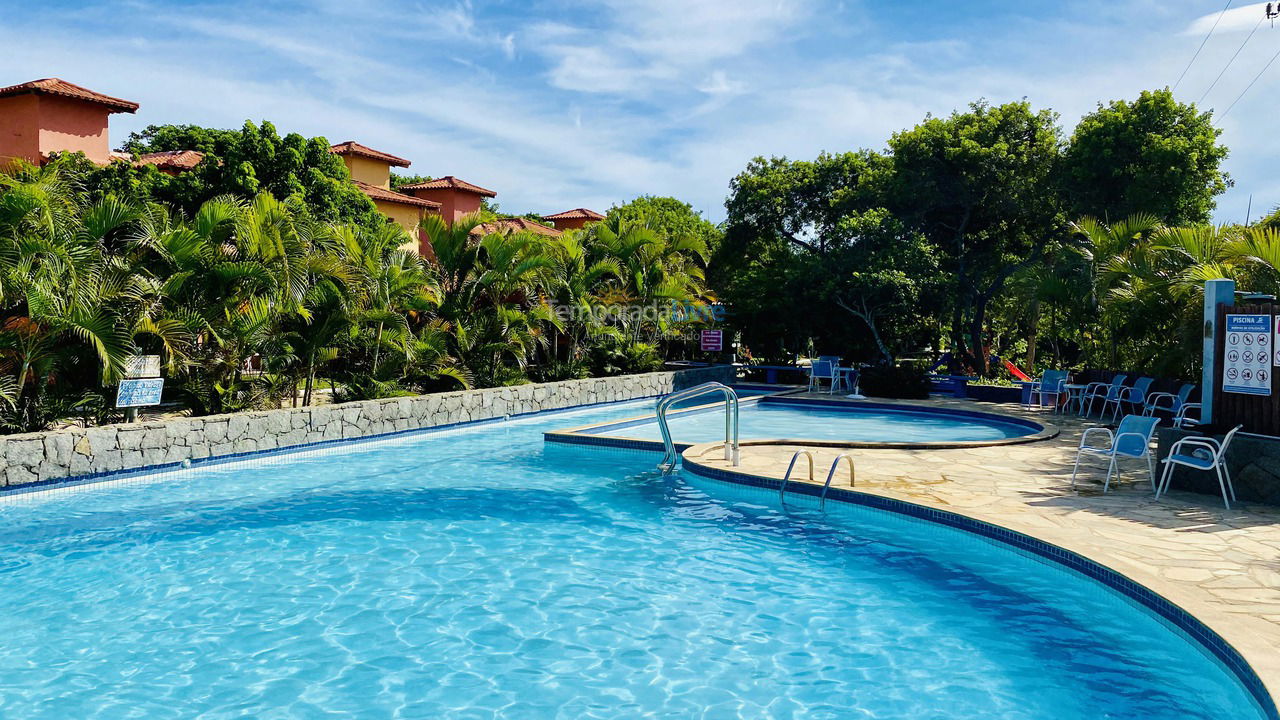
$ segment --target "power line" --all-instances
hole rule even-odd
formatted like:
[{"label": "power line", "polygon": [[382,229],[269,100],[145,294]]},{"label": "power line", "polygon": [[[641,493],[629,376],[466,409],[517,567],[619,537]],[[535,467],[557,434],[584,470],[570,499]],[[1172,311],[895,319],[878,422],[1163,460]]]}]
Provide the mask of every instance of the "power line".
[{"label": "power line", "polygon": [[1227,108],[1217,119],[1220,122],[1240,100],[1266,72],[1269,68],[1280,56],[1280,49],[1271,58],[1262,69]]},{"label": "power line", "polygon": [[1231,58],[1226,65],[1197,102],[1200,105],[1222,77],[1231,66],[1265,19],[1265,17],[1260,17],[1254,27]]},{"label": "power line", "polygon": [[1178,79],[1174,84],[1172,89],[1176,91],[1177,88],[1186,75],[1207,42],[1213,34],[1225,13],[1234,0],[1228,0],[1222,11],[1219,15],[1208,33],[1182,72]]}]

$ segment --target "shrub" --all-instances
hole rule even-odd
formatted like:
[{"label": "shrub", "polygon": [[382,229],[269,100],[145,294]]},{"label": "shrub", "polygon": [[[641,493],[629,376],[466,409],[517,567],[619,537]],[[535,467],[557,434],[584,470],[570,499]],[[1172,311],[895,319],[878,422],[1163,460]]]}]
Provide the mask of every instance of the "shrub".
[{"label": "shrub", "polygon": [[901,366],[876,366],[864,369],[860,376],[859,386],[862,392],[869,396],[900,399],[928,399],[931,388],[931,382],[923,369],[914,365],[903,365]]}]

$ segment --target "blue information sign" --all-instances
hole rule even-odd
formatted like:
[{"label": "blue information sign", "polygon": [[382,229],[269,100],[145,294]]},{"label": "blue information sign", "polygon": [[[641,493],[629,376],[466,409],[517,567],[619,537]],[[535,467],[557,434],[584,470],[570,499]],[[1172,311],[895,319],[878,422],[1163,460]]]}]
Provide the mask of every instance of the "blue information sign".
[{"label": "blue information sign", "polygon": [[144,379],[128,379],[120,381],[116,402],[116,407],[138,407],[156,405],[160,403],[164,382],[162,378],[148,378]]}]

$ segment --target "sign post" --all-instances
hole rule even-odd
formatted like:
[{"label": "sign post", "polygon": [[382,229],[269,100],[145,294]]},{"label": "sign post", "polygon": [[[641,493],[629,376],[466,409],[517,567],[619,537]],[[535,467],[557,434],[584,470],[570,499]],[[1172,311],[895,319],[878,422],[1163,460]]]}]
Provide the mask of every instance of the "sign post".
[{"label": "sign post", "polygon": [[719,330],[701,330],[701,350],[704,352],[719,352],[723,351],[723,331]]},{"label": "sign post", "polygon": [[124,377],[119,384],[116,401],[116,408],[126,408],[126,416],[129,422],[137,422],[137,408],[160,404],[164,382],[160,376],[160,357],[156,355],[133,356],[125,362]]},{"label": "sign post", "polygon": [[1242,394],[1270,396],[1274,361],[1273,342],[1275,331],[1269,314],[1227,314],[1226,318],[1224,356],[1222,375],[1224,392]]}]

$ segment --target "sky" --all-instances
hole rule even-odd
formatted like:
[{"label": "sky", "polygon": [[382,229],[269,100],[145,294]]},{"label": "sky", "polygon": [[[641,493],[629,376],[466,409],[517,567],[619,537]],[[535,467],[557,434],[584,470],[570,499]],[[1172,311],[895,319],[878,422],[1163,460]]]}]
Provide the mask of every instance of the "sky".
[{"label": "sky", "polygon": [[[335,142],[351,140],[412,160],[408,173],[454,175],[495,190],[502,211],[550,213],[581,206],[603,211],[643,194],[678,196],[718,223],[731,179],[756,155],[809,159],[824,151],[883,149],[890,134],[982,98],[994,103],[1021,100],[1058,112],[1066,133],[1100,102],[1134,98],[1142,90],[1174,85],[1179,99],[1222,112],[1240,98],[1218,122],[1231,153],[1224,166],[1236,184],[1220,199],[1215,221],[1242,222],[1251,203],[1253,218],[1280,204],[1279,60],[1258,77],[1280,48],[1280,29],[1261,21],[1264,3],[1236,3],[1223,15],[1224,0],[954,0],[945,3],[892,0],[533,0],[400,2],[389,0],[228,1],[142,0],[119,2],[0,0],[0,86],[52,76],[142,104],[138,113],[111,116],[112,146],[148,124],[183,123],[238,128],[247,118]],[[1182,79],[1178,80],[1219,15],[1222,20]]]}]

